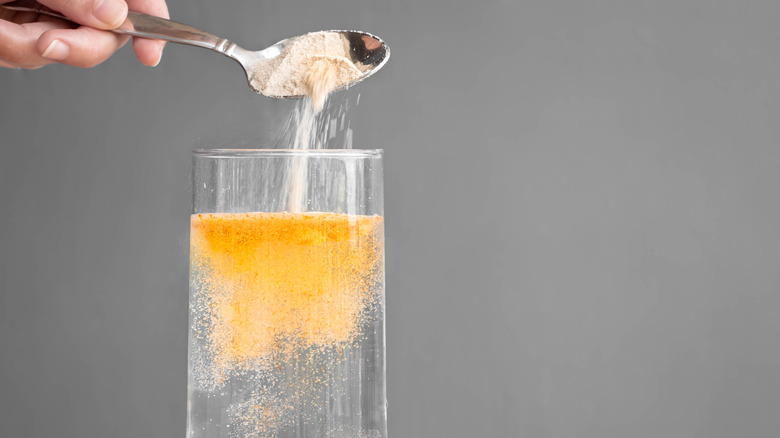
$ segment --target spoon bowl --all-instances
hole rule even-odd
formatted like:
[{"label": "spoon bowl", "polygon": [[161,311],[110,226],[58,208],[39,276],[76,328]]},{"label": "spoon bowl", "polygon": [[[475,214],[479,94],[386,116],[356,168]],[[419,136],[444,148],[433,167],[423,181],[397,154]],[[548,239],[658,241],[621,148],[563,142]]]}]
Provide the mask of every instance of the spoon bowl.
[{"label": "spoon bowl", "polygon": [[[349,60],[361,74],[355,79],[335,85],[333,91],[349,87],[362,81],[376,72],[387,62],[390,54],[389,47],[378,37],[366,32],[347,30],[330,30],[323,32],[337,34],[342,39],[348,49],[346,53]],[[282,55],[285,49],[294,43],[298,39],[306,36],[305,35],[285,39],[261,51],[248,51],[236,46],[224,54],[237,61],[245,70],[250,87],[257,93],[276,98],[300,98],[304,95],[270,95],[262,92],[262,85],[256,74],[267,63]]]}]

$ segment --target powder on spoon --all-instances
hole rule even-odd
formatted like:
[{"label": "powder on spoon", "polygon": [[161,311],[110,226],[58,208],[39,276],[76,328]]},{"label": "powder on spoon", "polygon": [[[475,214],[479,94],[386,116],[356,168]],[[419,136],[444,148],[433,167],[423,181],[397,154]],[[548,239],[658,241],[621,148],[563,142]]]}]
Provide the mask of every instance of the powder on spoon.
[{"label": "powder on spoon", "polygon": [[336,32],[323,31],[310,33],[299,37],[285,47],[278,56],[255,71],[252,81],[267,96],[287,96],[308,95],[311,99],[312,106],[315,112],[319,112],[322,108],[329,92],[336,88],[359,78],[363,74],[351,61],[349,55],[349,43]]}]

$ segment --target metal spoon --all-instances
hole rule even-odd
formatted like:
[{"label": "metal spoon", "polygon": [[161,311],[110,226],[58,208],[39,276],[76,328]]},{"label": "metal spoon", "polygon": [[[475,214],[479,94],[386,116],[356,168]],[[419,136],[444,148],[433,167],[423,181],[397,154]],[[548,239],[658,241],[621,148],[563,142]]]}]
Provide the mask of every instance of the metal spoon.
[{"label": "metal spoon", "polygon": [[[304,95],[269,96],[260,91],[261,84],[255,77],[255,72],[281,54],[282,50],[299,37],[288,38],[260,51],[250,51],[242,48],[226,39],[221,38],[194,27],[162,18],[136,12],[129,10],[126,22],[112,32],[140,37],[156,39],[210,49],[233,59],[241,65],[245,72],[250,86],[256,93],[276,98],[298,98]],[[337,33],[348,44],[350,60],[362,74],[358,79],[336,85],[336,90],[356,84],[379,70],[388,60],[390,53],[389,47],[379,38],[366,32],[333,30],[328,32]],[[34,1],[22,0],[0,5],[1,8],[15,11],[39,13],[67,21],[72,22],[69,18]]]}]

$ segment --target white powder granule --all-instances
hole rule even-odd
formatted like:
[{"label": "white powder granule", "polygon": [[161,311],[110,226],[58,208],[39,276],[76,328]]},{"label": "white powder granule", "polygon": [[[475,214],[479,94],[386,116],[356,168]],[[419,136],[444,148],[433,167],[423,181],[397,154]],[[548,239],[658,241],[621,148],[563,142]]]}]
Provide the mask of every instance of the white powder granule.
[{"label": "white powder granule", "polygon": [[283,49],[281,54],[254,72],[253,82],[265,95],[279,97],[309,95],[313,107],[316,113],[321,109],[330,91],[344,84],[359,78],[363,74],[351,61],[349,55],[349,44],[338,32],[325,32],[310,33],[297,38]]}]

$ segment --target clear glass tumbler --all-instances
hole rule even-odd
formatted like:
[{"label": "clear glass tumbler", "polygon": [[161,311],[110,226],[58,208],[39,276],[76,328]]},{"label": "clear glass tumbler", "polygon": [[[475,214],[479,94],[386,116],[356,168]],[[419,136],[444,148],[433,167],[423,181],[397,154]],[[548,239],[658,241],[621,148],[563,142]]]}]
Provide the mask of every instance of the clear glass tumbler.
[{"label": "clear glass tumbler", "polygon": [[188,414],[188,438],[243,437],[313,437],[386,438],[385,334],[384,327],[384,248],[382,150],[200,150],[193,153],[193,214],[191,219]]}]

